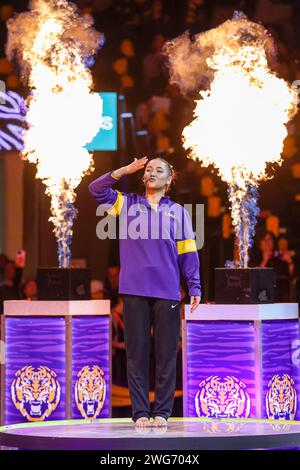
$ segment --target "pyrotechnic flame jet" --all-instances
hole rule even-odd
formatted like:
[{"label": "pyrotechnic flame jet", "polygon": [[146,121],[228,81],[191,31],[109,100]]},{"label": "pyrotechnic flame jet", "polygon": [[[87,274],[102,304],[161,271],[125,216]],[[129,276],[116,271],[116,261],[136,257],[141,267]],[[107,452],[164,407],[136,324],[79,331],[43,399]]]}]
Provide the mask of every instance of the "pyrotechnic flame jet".
[{"label": "pyrotechnic flame jet", "polygon": [[49,220],[53,222],[58,245],[59,267],[66,267],[70,264],[71,253],[70,249],[73,223],[77,213],[74,204],[76,197],[75,190],[84,175],[92,169],[93,160],[91,155],[84,147],[97,133],[101,125],[102,101],[99,94],[92,92],[92,75],[86,64],[88,58],[94,56],[104,37],[93,28],[93,18],[89,15],[81,16],[75,4],[69,3],[65,0],[31,0],[28,12],[21,13],[8,21],[8,37],[6,52],[9,60],[17,59],[20,65],[22,77],[27,83],[31,91],[26,103],[28,108],[27,117],[28,128],[24,135],[24,149],[22,154],[28,161],[36,164],[37,170],[36,177],[41,179],[46,186],[46,192],[51,198],[51,216]]},{"label": "pyrotechnic flame jet", "polygon": [[287,131],[286,124],[297,113],[297,94],[295,89],[273,71],[276,60],[276,50],[272,38],[263,26],[249,21],[244,14],[237,12],[232,19],[225,22],[216,28],[197,35],[191,41],[187,33],[166,44],[165,51],[168,56],[172,83],[177,83],[184,93],[197,93],[193,120],[183,131],[183,145],[190,157],[201,162],[205,166],[214,165],[222,179],[227,182],[233,224],[238,243],[241,268],[248,266],[249,249],[253,242],[257,215],[259,211],[257,204],[259,181],[270,176],[267,171],[267,163],[282,163],[281,155]]}]

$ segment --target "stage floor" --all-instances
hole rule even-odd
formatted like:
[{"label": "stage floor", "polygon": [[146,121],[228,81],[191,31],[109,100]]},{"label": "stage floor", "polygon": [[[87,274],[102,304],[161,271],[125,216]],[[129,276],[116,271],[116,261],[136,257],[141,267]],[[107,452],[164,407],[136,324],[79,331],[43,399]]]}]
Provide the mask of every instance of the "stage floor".
[{"label": "stage floor", "polygon": [[86,449],[101,450],[189,450],[232,449],[249,449],[294,448],[300,446],[300,421],[281,421],[238,419],[222,419],[218,420],[195,418],[170,418],[167,429],[163,428],[136,428],[130,418],[120,419],[79,420],[63,421],[51,421],[40,423],[19,424],[0,427],[0,445],[11,448],[28,449],[61,449],[68,450],[73,449],[82,450]]}]

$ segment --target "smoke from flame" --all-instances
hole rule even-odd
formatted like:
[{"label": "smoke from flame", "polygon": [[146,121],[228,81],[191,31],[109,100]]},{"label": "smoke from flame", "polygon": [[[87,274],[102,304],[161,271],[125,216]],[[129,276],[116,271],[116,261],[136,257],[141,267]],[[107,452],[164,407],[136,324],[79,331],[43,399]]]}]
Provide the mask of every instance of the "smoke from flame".
[{"label": "smoke from flame", "polygon": [[21,13],[8,21],[8,37],[6,52],[9,60],[15,59],[19,62],[22,78],[27,82],[31,92],[27,100],[28,111],[27,116],[28,128],[24,135],[24,148],[23,155],[28,161],[36,164],[37,170],[36,177],[41,179],[46,186],[46,192],[51,198],[51,218],[58,243],[59,265],[65,267],[69,264],[73,222],[77,212],[73,205],[76,197],[75,190],[82,178],[92,167],[92,156],[84,147],[97,133],[101,124],[102,101],[98,94],[92,92],[92,75],[84,61],[95,54],[103,38],[93,27],[93,19],[90,15],[80,16],[76,6],[64,0],[31,0],[29,6],[30,11]]},{"label": "smoke from flame", "polygon": [[266,171],[268,162],[281,163],[281,155],[283,148],[283,142],[287,134],[286,124],[297,113],[297,93],[285,80],[279,78],[273,70],[276,58],[276,52],[273,40],[263,26],[249,21],[241,13],[214,29],[197,35],[192,42],[187,33],[167,43],[165,51],[168,56],[171,76],[171,81],[178,84],[183,93],[198,92],[194,114],[194,120],[183,131],[183,145],[189,152],[190,157],[201,162],[204,166],[213,165],[217,168],[220,176],[229,186],[228,192],[231,205],[233,223],[238,240],[241,266],[247,267],[248,259],[248,251],[251,246],[258,212],[257,201],[257,189],[259,181],[267,177]]}]

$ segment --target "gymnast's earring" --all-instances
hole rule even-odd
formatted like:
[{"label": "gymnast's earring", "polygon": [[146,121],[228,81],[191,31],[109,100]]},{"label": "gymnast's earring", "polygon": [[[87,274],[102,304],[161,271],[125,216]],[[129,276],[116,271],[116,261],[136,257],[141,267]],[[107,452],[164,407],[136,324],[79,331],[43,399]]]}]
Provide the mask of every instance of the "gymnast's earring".
[{"label": "gymnast's earring", "polygon": [[166,191],[169,191],[171,187],[172,179],[171,180],[169,183],[166,183]]}]

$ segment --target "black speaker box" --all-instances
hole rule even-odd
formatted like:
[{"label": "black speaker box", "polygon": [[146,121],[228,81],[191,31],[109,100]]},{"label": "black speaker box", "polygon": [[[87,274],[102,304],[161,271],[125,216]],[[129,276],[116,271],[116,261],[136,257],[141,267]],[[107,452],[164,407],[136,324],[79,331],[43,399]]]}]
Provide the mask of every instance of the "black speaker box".
[{"label": "black speaker box", "polygon": [[38,300],[90,300],[90,291],[91,271],[87,268],[38,268],[37,273],[38,296]]},{"label": "black speaker box", "polygon": [[276,282],[275,272],[273,268],[215,268],[215,304],[250,304],[273,303],[274,301]]}]

